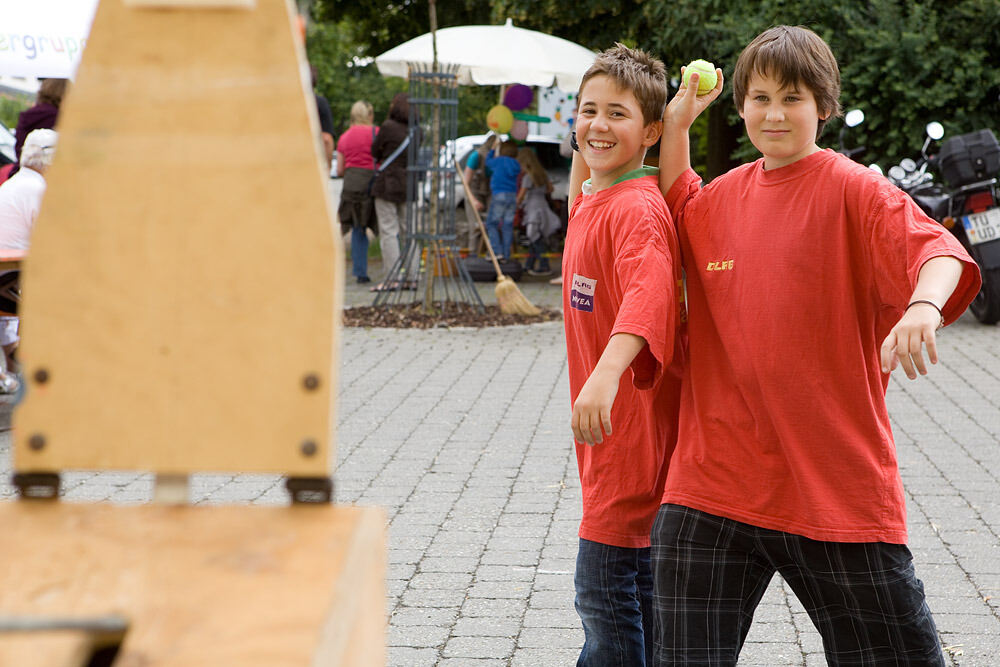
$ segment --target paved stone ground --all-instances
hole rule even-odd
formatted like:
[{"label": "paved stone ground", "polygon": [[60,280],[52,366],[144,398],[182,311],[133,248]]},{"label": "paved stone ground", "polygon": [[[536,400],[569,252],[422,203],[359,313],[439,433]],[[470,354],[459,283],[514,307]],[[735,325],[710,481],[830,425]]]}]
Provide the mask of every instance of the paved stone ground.
[{"label": "paved stone ground", "polygon": [[[568,428],[568,392],[561,324],[476,330],[345,330],[343,339],[336,494],[338,502],[381,505],[389,516],[388,631],[390,665],[404,667],[427,665],[536,667],[572,665],[583,638],[573,608],[572,583],[580,493]],[[995,665],[1000,654],[1000,409],[1000,332],[966,318],[941,333],[942,362],[929,377],[913,382],[893,378],[889,400],[908,497],[911,546],[952,665],[967,667]],[[760,605],[740,665],[824,665],[819,637],[788,588],[776,578]],[[280,477],[268,475],[196,475],[191,486],[195,503],[287,503]],[[133,473],[65,473],[65,501],[147,502],[151,496],[152,477]],[[9,500],[9,436],[0,435],[0,497]]]},{"label": "paved stone ground", "polygon": [[[383,506],[389,517],[389,564],[387,586],[389,662],[394,667],[540,667],[573,665],[583,638],[573,607],[572,581],[580,507],[580,492],[568,426],[568,389],[561,323],[478,330],[346,330],[343,334],[336,501]],[[968,315],[940,335],[942,362],[928,377],[912,382],[897,374],[890,385],[889,402],[908,501],[911,547],[952,666],[985,667],[998,664],[1000,641],[1000,330],[975,323]],[[779,667],[825,665],[819,636],[787,587],[776,577],[760,605],[739,664]],[[270,475],[212,475],[194,475],[191,487],[194,503],[287,503],[281,477]],[[72,472],[63,474],[64,501],[149,502],[153,483],[150,475],[115,472]],[[525,296],[538,305],[559,306],[559,290],[541,279],[520,283]],[[0,433],[0,499],[11,501],[9,433]],[[347,305],[369,304],[372,295],[349,280],[345,291]],[[483,299],[491,303],[493,285],[481,284]]]}]

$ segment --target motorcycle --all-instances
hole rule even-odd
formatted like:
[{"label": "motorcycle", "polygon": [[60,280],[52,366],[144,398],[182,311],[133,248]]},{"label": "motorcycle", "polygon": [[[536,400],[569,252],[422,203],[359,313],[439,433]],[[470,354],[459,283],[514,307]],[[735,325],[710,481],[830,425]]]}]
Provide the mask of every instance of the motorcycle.
[{"label": "motorcycle", "polygon": [[980,267],[983,287],[970,305],[970,310],[980,323],[994,324],[1000,321],[1000,198],[998,194],[998,175],[1000,171],[1000,145],[992,131],[987,129],[950,138],[943,142],[937,155],[928,155],[928,149],[932,141],[941,141],[945,131],[939,122],[927,124],[926,135],[919,162],[906,158],[888,170],[888,179],[909,194],[925,213],[951,231]]},{"label": "motorcycle", "polygon": [[861,109],[855,108],[848,111],[844,116],[844,120],[838,135],[838,139],[839,147],[836,151],[855,161],[867,150],[865,146],[856,146],[852,148],[847,148],[845,140],[845,136],[848,130],[856,127],[865,121],[865,114]]}]

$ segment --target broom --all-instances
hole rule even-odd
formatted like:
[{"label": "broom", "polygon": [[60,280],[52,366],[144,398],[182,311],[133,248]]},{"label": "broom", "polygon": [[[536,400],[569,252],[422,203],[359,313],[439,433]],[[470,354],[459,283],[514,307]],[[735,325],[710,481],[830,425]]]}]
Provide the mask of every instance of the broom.
[{"label": "broom", "polygon": [[530,315],[536,315],[540,314],[540,309],[534,305],[524,296],[510,277],[503,274],[500,267],[479,212],[472,203],[473,198],[457,155],[455,161],[457,173],[462,182],[466,197],[466,212],[471,208],[483,238],[491,260],[497,273],[497,284],[495,290],[495,295],[501,311],[506,314]]}]

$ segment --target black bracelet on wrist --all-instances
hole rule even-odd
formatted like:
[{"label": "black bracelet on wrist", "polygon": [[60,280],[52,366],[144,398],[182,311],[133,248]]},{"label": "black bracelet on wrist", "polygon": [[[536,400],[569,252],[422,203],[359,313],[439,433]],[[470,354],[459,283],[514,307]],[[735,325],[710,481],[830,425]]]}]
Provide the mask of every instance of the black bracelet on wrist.
[{"label": "black bracelet on wrist", "polygon": [[907,306],[906,309],[907,310],[914,305],[919,304],[926,304],[930,305],[935,308],[938,312],[940,317],[940,323],[938,328],[944,327],[944,319],[942,309],[933,302],[929,300],[919,299],[911,301]]}]

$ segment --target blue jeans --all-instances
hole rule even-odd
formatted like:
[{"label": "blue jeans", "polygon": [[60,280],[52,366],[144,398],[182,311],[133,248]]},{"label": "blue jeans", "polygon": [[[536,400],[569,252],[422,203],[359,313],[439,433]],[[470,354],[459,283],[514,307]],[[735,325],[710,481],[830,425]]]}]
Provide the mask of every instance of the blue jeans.
[{"label": "blue jeans", "polygon": [[516,192],[500,192],[492,195],[487,216],[486,226],[489,240],[495,254],[499,257],[509,258],[513,234],[513,222],[516,209]]},{"label": "blue jeans", "polygon": [[368,278],[367,262],[369,242],[367,235],[367,231],[365,227],[353,226],[351,233],[351,255],[353,267],[352,273],[357,278]]},{"label": "blue jeans", "polygon": [[644,667],[652,662],[653,612],[652,604],[653,584],[650,562],[650,548],[630,548],[610,546],[580,538],[575,577],[576,598],[575,605],[582,622],[585,635],[584,645],[576,667]]},{"label": "blue jeans", "polygon": [[536,265],[536,260],[538,263],[538,271],[547,272],[551,270],[549,258],[544,254],[549,251],[545,237],[541,236],[535,241],[530,242],[526,268],[528,270],[534,270]]}]

